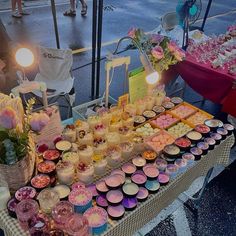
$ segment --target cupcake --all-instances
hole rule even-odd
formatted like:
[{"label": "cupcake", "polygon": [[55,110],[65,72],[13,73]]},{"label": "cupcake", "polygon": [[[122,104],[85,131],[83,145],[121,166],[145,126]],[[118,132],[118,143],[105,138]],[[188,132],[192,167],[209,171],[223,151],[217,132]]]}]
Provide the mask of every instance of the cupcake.
[{"label": "cupcake", "polygon": [[108,148],[105,155],[109,166],[111,167],[115,167],[121,163],[122,159],[121,152],[121,148],[118,146],[115,145],[113,146],[108,147]]},{"label": "cupcake", "polygon": [[71,143],[76,141],[76,130],[74,125],[67,125],[64,130],[62,134],[63,139],[68,141],[71,142]]},{"label": "cupcake", "polygon": [[84,130],[80,130],[77,137],[78,143],[81,145],[88,145],[92,146],[93,144],[93,134],[90,132],[88,132]]},{"label": "cupcake", "polygon": [[133,143],[129,142],[124,142],[120,144],[122,155],[122,156],[125,160],[129,160],[132,155],[133,149],[134,151],[134,147]]},{"label": "cupcake", "polygon": [[110,132],[106,134],[106,138],[108,145],[108,146],[119,145],[120,143],[120,135],[116,132]]},{"label": "cupcake", "polygon": [[98,139],[98,137],[94,139],[93,144],[94,142],[93,146],[94,152],[95,154],[99,154],[104,155],[108,147],[106,140],[100,137]]},{"label": "cupcake", "polygon": [[82,162],[87,165],[91,164],[92,163],[92,159],[93,153],[94,155],[93,148],[91,146],[85,145],[80,145],[78,148],[78,153],[80,162]]}]

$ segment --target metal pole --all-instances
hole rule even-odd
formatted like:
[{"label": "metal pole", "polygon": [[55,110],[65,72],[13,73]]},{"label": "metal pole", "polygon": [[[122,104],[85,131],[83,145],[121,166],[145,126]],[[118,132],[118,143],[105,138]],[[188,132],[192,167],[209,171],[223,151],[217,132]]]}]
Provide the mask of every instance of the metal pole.
[{"label": "metal pole", "polygon": [[53,18],[54,24],[54,28],[56,40],[57,48],[60,49],[60,45],[59,36],[57,23],[56,12],[55,1],[53,0],[51,0],[51,7]]},{"label": "metal pole", "polygon": [[97,0],[93,0],[93,10],[92,27],[92,67],[91,74],[92,72],[91,79],[91,97],[92,101],[94,99],[96,76],[96,42],[97,36],[96,38],[97,32]]},{"label": "metal pole", "polygon": [[205,23],[209,13],[211,6],[212,0],[209,0],[208,3],[206,11],[204,17],[203,22],[201,27],[201,31],[205,31],[204,30]]},{"label": "metal pole", "polygon": [[101,52],[102,34],[103,15],[103,0],[99,0],[98,15],[98,30],[97,47],[97,62],[96,85],[96,98],[100,97],[99,96],[100,78],[100,66]]}]

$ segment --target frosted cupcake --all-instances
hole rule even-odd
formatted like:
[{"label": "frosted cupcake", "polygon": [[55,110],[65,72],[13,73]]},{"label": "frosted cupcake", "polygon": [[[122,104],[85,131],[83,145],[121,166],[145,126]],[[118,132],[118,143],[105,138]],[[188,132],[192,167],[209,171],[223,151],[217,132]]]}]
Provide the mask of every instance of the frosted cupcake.
[{"label": "frosted cupcake", "polygon": [[92,133],[91,132],[87,132],[84,130],[80,130],[82,131],[79,131],[77,139],[79,144],[82,145],[88,145],[92,146],[93,144],[93,138],[94,138]]},{"label": "frosted cupcake", "polygon": [[119,145],[120,143],[120,135],[116,132],[110,132],[106,134],[106,139],[109,147],[110,146],[115,145]]},{"label": "frosted cupcake", "polygon": [[76,133],[78,139],[79,135],[79,132],[82,131],[88,132],[89,130],[89,124],[87,122],[79,120],[78,119],[75,123]]},{"label": "frosted cupcake", "polygon": [[141,100],[137,100],[135,103],[136,107],[136,115],[142,115],[143,113],[146,109],[146,102],[144,100],[140,99]]},{"label": "frosted cupcake", "polygon": [[124,111],[126,112],[131,116],[135,116],[136,114],[136,105],[132,104],[128,104],[124,107]]},{"label": "frosted cupcake", "polygon": [[114,167],[115,167],[121,163],[122,159],[121,152],[121,148],[118,146],[109,146],[107,150],[106,155],[105,155],[109,166]]},{"label": "frosted cupcake", "polygon": [[85,184],[89,184],[93,182],[94,174],[94,169],[93,165],[88,165],[84,164],[86,163],[80,162],[77,167],[77,176],[80,182],[81,182]]},{"label": "frosted cupcake", "polygon": [[63,139],[68,141],[72,143],[76,141],[76,130],[74,125],[67,125],[64,130],[62,135]]},{"label": "frosted cupcake", "polygon": [[131,140],[133,135],[133,133],[128,127],[124,126],[120,127],[118,131],[120,136],[120,141],[122,142],[126,142]]},{"label": "frosted cupcake", "polygon": [[91,130],[93,130],[95,126],[101,123],[101,118],[98,116],[94,116],[96,115],[92,116],[89,116],[87,121]]},{"label": "frosted cupcake", "polygon": [[122,118],[123,126],[126,126],[130,128],[133,128],[134,124],[134,120],[133,116],[131,116],[128,112],[124,112],[122,115]]},{"label": "frosted cupcake", "polygon": [[124,142],[120,144],[122,155],[122,156],[125,160],[129,160],[131,158],[133,150],[134,150],[134,144],[130,142]]},{"label": "frosted cupcake", "polygon": [[95,138],[93,142],[94,152],[96,154],[103,154],[105,153],[108,146],[106,140],[100,137],[96,138]]},{"label": "frosted cupcake", "polygon": [[107,131],[107,128],[104,124],[100,123],[102,124],[97,124],[94,128],[94,136],[97,137],[104,137],[106,135]]},{"label": "frosted cupcake", "polygon": [[78,154],[81,162],[82,162],[87,165],[91,164],[92,163],[92,159],[93,153],[94,155],[93,148],[90,146],[86,145],[82,145],[78,147]]},{"label": "frosted cupcake", "polygon": [[145,99],[146,105],[146,109],[148,110],[152,110],[155,104],[155,97],[153,96],[147,96],[143,99]]}]

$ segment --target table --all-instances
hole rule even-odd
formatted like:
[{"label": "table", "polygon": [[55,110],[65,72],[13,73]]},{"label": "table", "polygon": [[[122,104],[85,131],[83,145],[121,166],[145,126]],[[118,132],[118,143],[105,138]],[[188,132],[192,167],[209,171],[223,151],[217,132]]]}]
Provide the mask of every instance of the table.
[{"label": "table", "polygon": [[[144,203],[140,203],[134,211],[130,212],[126,212],[124,217],[118,221],[109,221],[108,228],[106,232],[101,236],[119,236],[123,235],[127,236],[131,235],[156,216],[160,211],[166,207],[176,199],[179,195],[181,193],[188,189],[192,182],[197,178],[201,176],[205,176],[207,174],[208,170],[218,164],[223,164],[221,165],[227,166],[229,161],[230,150],[234,142],[234,134],[228,137],[206,155],[202,157],[201,161],[194,162],[194,164],[188,167],[187,171],[178,174],[176,178],[170,181],[168,185],[160,188],[159,192],[155,194],[150,195],[148,199]],[[0,211],[0,226],[4,231],[6,236],[24,236],[30,235],[22,230],[16,220],[12,218],[8,215],[7,210],[2,210],[4,211]]]},{"label": "table", "polygon": [[210,64],[204,64],[196,61],[191,55],[187,54],[186,59],[182,62],[175,65],[170,68],[170,70],[165,73],[163,78],[162,83],[166,84],[172,79],[176,78],[177,75],[180,75],[189,86],[205,98],[210,100],[215,103],[222,104],[222,111],[223,111],[236,117],[236,103],[234,102],[236,99],[236,89],[234,85],[236,82],[236,76],[228,74],[226,69],[215,69],[210,66]]}]

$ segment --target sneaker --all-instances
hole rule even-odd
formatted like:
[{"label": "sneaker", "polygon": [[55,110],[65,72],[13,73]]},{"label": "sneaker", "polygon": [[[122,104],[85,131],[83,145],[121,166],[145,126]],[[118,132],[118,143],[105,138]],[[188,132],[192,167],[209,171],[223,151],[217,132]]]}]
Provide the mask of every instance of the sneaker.
[{"label": "sneaker", "polygon": [[23,17],[22,16],[18,11],[16,11],[12,13],[12,17],[19,18]]}]

